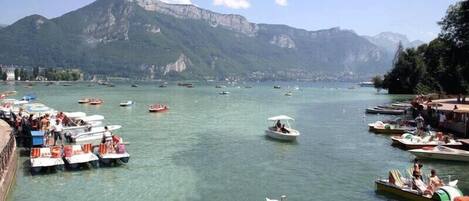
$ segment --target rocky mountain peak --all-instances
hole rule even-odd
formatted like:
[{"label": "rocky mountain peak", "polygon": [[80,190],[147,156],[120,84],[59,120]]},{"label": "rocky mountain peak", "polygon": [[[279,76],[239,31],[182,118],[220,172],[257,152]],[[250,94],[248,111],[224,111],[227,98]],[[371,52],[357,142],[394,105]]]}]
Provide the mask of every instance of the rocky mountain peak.
[{"label": "rocky mountain peak", "polygon": [[181,4],[170,4],[157,0],[128,0],[126,1],[138,3],[136,4],[148,11],[152,11],[182,19],[191,19],[202,20],[208,23],[213,27],[222,27],[234,31],[245,34],[249,36],[255,36],[259,28],[256,24],[250,22],[244,17],[240,15],[230,14],[223,14],[217,13],[204,9],[198,7],[193,5]]}]

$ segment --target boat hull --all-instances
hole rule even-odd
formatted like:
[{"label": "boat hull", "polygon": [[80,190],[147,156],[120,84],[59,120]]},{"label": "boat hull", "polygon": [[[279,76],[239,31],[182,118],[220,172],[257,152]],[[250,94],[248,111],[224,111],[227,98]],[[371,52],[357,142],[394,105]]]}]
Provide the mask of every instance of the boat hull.
[{"label": "boat hull", "polygon": [[164,112],[168,110],[169,109],[166,108],[162,109],[149,109],[149,112],[154,113],[160,112]]},{"label": "boat hull", "polygon": [[453,161],[469,162],[469,154],[467,155],[459,155],[442,153],[438,153],[427,151],[413,150],[409,150],[410,154],[411,153],[418,158],[423,159],[431,159]]},{"label": "boat hull", "polygon": [[[432,143],[412,143],[406,142],[406,140],[400,137],[396,136],[390,138],[392,139],[392,144],[397,147],[401,148],[405,150],[417,149],[421,149],[425,147],[434,147],[438,146],[438,142],[432,141]],[[442,144],[444,146],[452,148],[461,149],[463,148],[463,144],[459,142],[450,142],[452,143]]]},{"label": "boat hull", "polygon": [[405,111],[403,110],[394,110],[378,109],[368,108],[367,110],[366,108],[366,113],[371,114],[379,114],[396,115],[401,115],[405,113]]},{"label": "boat hull", "polygon": [[369,130],[375,133],[380,134],[403,134],[407,132],[409,130],[405,129],[392,129],[380,128],[370,127]]},{"label": "boat hull", "polygon": [[266,136],[267,136],[273,139],[284,141],[295,141],[296,139],[299,135],[299,133],[287,134],[282,133],[269,130],[266,130],[265,132]]},{"label": "boat hull", "polygon": [[384,192],[398,196],[407,200],[418,201],[433,201],[434,199],[422,196],[415,193],[403,190],[395,186],[391,185],[384,181],[378,180],[376,181],[375,182],[377,191],[382,192]]}]

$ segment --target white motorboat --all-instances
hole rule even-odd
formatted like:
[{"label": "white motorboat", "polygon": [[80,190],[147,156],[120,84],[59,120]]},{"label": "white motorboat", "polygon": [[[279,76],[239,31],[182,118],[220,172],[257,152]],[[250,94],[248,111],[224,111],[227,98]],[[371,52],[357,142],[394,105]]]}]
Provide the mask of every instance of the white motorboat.
[{"label": "white motorboat", "polygon": [[81,120],[85,122],[99,121],[103,121],[104,120],[104,116],[100,115],[90,115],[92,116],[88,116],[76,118],[76,120]]},{"label": "white motorboat", "polygon": [[445,160],[458,161],[469,162],[469,151],[451,148],[444,146],[438,146],[434,147],[424,147],[421,149],[413,149],[408,151],[417,157],[417,158],[426,159],[432,159]]},{"label": "white motorboat", "polygon": [[285,96],[292,96],[294,94],[290,91],[289,91],[285,93]]},{"label": "white motorboat", "polygon": [[[77,133],[72,133],[68,135],[71,141],[77,144],[87,144],[85,143],[99,144],[102,140],[105,129],[104,127],[93,127],[88,131]],[[114,131],[121,128],[121,126],[119,125],[109,125],[111,126],[107,126],[109,130],[110,131]]]},{"label": "white motorboat", "polygon": [[81,118],[86,116],[86,113],[82,112],[64,112],[65,116],[66,116],[71,119]]},{"label": "white motorboat", "polygon": [[227,95],[231,93],[227,91],[223,91],[218,93],[221,95]]},{"label": "white motorboat", "polygon": [[[265,131],[266,135],[274,139],[276,139],[286,141],[294,141],[300,134],[300,132],[296,130],[291,128],[289,121],[294,121],[294,119],[288,116],[284,115],[279,115],[281,116],[277,116],[269,118],[268,120],[274,122],[274,125],[266,130]],[[277,124],[281,124],[282,121],[286,122],[284,129],[278,127]]]},{"label": "white motorboat", "polygon": [[135,103],[133,101],[129,100],[130,101],[122,102],[120,104],[121,107],[126,107],[131,106]]},{"label": "white motorboat", "polygon": [[401,147],[407,150],[412,149],[419,149],[425,147],[434,147],[440,145],[442,145],[453,148],[462,148],[464,144],[453,139],[445,136],[446,140],[442,139],[440,140],[436,137],[433,135],[427,135],[423,137],[417,136],[409,133],[405,133],[400,136],[395,136],[391,137],[394,146],[395,145]]},{"label": "white motorboat", "polygon": [[102,124],[102,120],[104,120],[104,116],[100,115],[93,115],[89,116],[77,115],[75,115],[79,117],[69,116],[66,113],[67,117],[71,120],[65,127],[64,125],[64,131],[68,133],[68,135],[71,135],[88,131],[92,129],[93,127],[97,127],[101,125]]}]

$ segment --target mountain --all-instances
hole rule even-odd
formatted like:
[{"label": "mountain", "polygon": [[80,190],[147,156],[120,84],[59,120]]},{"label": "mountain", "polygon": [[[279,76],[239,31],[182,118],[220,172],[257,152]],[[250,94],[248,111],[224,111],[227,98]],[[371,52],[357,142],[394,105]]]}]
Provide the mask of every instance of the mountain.
[{"label": "mountain", "polygon": [[35,66],[79,67],[88,73],[151,79],[162,78],[213,78],[220,79],[228,77],[281,79],[286,78],[305,78],[321,75],[332,75],[348,73],[370,73],[385,72],[390,66],[392,56],[364,38],[351,31],[336,28],[314,31],[309,31],[282,25],[256,24],[239,15],[217,13],[190,5],[167,4],[156,0],[98,0],[89,5],[54,19],[48,19],[39,15],[28,16],[0,30],[0,63]]},{"label": "mountain", "polygon": [[410,42],[406,35],[390,32],[383,32],[373,36],[363,36],[372,43],[388,52],[388,53],[393,54],[397,49],[399,42],[401,42],[404,48],[410,48],[417,47],[425,43],[419,40],[411,41]]}]

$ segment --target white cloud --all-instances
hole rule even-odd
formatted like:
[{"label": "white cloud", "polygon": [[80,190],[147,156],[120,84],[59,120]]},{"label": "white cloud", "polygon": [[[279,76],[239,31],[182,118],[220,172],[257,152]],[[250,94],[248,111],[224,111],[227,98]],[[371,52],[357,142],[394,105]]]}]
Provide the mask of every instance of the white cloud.
[{"label": "white cloud", "polygon": [[288,0],[275,0],[275,3],[280,6],[287,6],[288,4]]},{"label": "white cloud", "polygon": [[214,0],[213,3],[215,5],[220,6],[224,6],[235,9],[246,9],[250,7],[250,3],[249,0]]},{"label": "white cloud", "polygon": [[191,0],[160,0],[160,1],[171,4],[192,4]]}]

